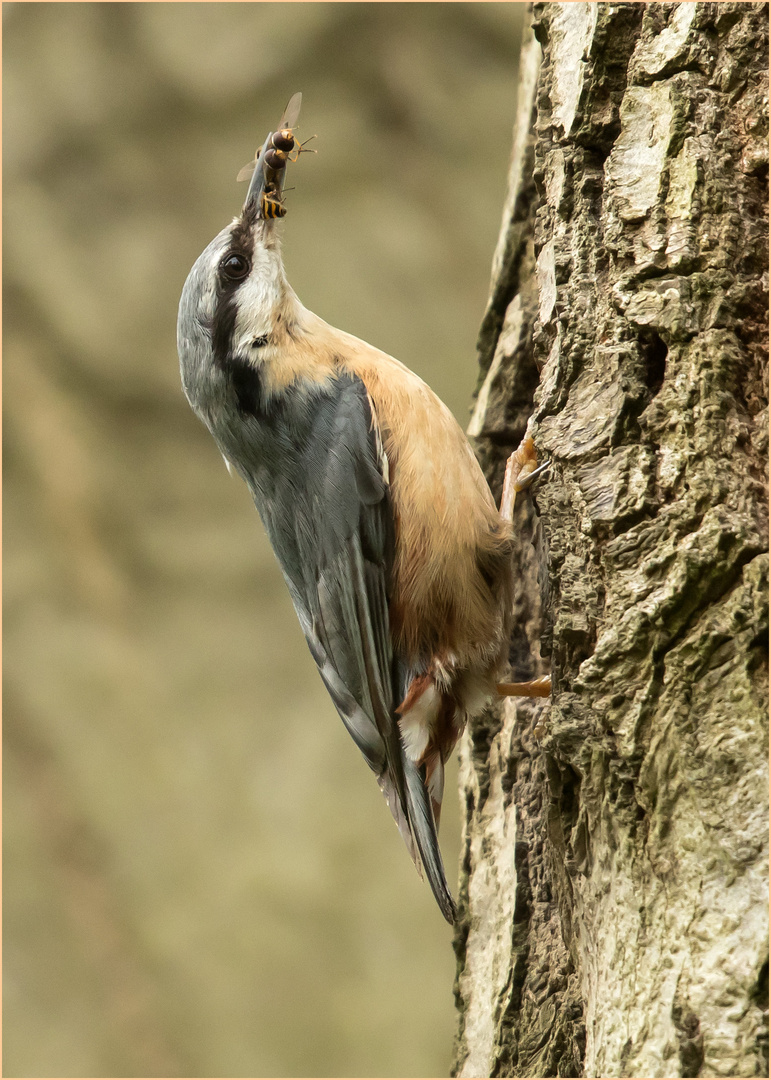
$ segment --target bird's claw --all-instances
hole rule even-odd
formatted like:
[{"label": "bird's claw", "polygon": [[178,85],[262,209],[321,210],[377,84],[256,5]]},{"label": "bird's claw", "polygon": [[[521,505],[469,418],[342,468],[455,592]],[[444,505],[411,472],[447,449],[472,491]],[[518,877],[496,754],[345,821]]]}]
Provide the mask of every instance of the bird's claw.
[{"label": "bird's claw", "polygon": [[527,472],[523,469],[513,484],[514,490],[518,493],[523,491],[530,487],[551,465],[551,461],[547,461]]},{"label": "bird's claw", "polygon": [[551,692],[551,680],[550,676],[545,676],[523,683],[503,683],[497,684],[497,692],[499,696],[548,697]]},{"label": "bird's claw", "polygon": [[529,488],[552,464],[548,461],[537,466],[537,456],[534,441],[528,434],[522,441],[517,449],[509,457],[506,468],[500,510],[501,517],[507,521],[511,521],[515,502],[517,494]]}]

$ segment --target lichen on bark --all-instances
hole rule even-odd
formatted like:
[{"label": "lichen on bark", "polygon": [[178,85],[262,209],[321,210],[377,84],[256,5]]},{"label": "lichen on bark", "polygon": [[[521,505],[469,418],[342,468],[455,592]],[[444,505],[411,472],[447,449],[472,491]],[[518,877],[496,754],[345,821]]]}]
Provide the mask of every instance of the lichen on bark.
[{"label": "lichen on bark", "polygon": [[767,10],[762,4],[537,4],[533,40],[526,40],[510,195],[480,345],[481,384],[470,429],[493,487],[499,485],[504,459],[528,428],[552,469],[531,503],[517,509],[519,587],[511,660],[518,680],[551,669],[554,690],[549,705],[509,702],[472,726],[461,748],[462,799],[466,812],[456,990],[460,1013],[455,1073],[462,1076],[767,1076],[767,242]]}]

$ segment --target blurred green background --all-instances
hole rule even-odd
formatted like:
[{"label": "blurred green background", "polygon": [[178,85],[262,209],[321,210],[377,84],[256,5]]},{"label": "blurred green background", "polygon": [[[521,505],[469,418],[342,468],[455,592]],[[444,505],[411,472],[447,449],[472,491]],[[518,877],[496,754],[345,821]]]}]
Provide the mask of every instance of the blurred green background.
[{"label": "blurred green background", "polygon": [[[504,197],[524,5],[487,3],[87,4],[4,4],[5,712],[4,1075],[24,1076],[447,1076],[454,1028],[451,932],[412,866],[373,778],[338,719],[314,668],[255,510],[181,395],[175,347],[176,305],[187,270],[209,239],[238,212],[245,190],[234,179],[297,89],[305,94],[299,134],[319,150],[291,169],[284,247],[288,277],[306,306],[393,354],[424,376],[465,424],[475,379],[475,344]],[[442,832],[449,879],[456,882],[459,826],[454,771],[450,777]]]}]

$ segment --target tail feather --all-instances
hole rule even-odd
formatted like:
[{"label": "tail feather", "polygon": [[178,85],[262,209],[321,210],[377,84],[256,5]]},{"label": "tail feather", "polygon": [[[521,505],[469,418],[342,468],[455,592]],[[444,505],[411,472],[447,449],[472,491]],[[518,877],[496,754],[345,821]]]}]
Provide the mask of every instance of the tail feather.
[{"label": "tail feather", "polygon": [[445,919],[451,924],[455,923],[456,913],[455,903],[448,886],[438,841],[436,828],[429,795],[424,778],[424,770],[408,759],[404,760],[406,807],[413,835],[432,891]]},{"label": "tail feather", "polygon": [[430,798],[436,829],[439,830],[444,784],[444,764],[439,750],[434,750],[425,757],[425,782]]},{"label": "tail feather", "polygon": [[[439,768],[427,768],[427,763],[419,763],[426,746],[419,746],[420,731],[412,729],[424,726],[430,731],[429,718],[420,716],[421,701],[435,709],[436,704],[433,681],[413,676],[411,672],[397,662],[393,672],[393,698],[402,703],[395,712],[393,729],[387,741],[387,763],[378,781],[407,848],[422,879],[424,870],[440,910],[449,923],[454,924],[456,916],[455,904],[447,883],[437,837],[438,813],[441,802],[444,774],[442,753],[432,752],[428,756],[437,760]],[[411,723],[403,730],[406,715],[411,717]],[[436,816],[431,805],[436,805]]]},{"label": "tail feather", "polygon": [[402,838],[419,875],[422,879],[422,869],[420,857],[416,847],[409,819],[403,807],[402,800],[391,776],[386,772],[378,778],[378,782]]},{"label": "tail feather", "polygon": [[446,880],[429,793],[423,775],[424,769],[405,758],[403,765],[404,771],[404,796],[402,800],[392,776],[385,772],[379,779],[379,783],[406,847],[421,878],[424,870],[433,893],[442,913],[448,922],[454,924],[456,916],[456,907]]}]

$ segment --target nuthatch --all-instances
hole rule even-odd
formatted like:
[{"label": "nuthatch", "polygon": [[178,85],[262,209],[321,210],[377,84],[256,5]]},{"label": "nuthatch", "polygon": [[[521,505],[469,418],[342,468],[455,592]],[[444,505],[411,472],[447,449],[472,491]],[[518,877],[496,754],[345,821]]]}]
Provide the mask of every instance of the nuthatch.
[{"label": "nuthatch", "polygon": [[[183,289],[178,316],[178,341],[183,387],[191,406],[209,429],[225,459],[247,484],[277,556],[310,650],[337,711],[376,777],[418,871],[422,862],[442,914],[453,923],[456,909],[445,876],[437,836],[446,762],[466,723],[496,693],[547,695],[548,680],[497,686],[508,657],[513,583],[510,508],[500,514],[470,446],[450,411],[418,376],[392,357],[323,321],[304,307],[286,280],[271,206],[280,205],[285,162],[273,169],[264,160],[274,143],[270,134],[257,158],[242,213],[209,244],[193,266]],[[535,476],[531,441],[508,471],[506,503],[527,484],[515,474]]]}]

